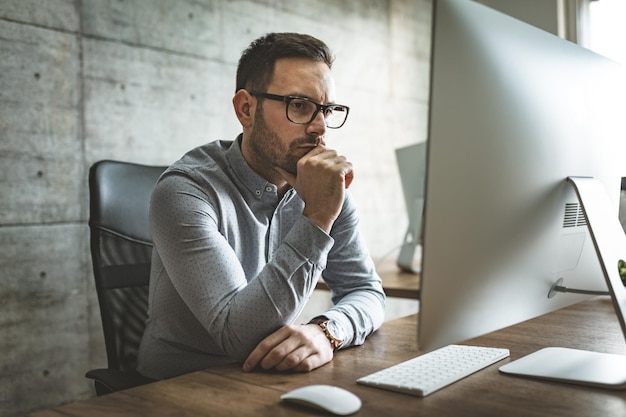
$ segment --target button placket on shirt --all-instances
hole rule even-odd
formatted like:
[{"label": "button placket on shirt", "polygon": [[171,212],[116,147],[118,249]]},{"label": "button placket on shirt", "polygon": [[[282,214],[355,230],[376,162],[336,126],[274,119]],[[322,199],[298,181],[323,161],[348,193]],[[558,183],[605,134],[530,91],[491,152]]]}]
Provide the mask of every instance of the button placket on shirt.
[{"label": "button placket on shirt", "polygon": [[[293,191],[289,190],[275,208],[271,218],[268,233],[268,251],[269,259],[278,248],[284,238],[282,229],[283,215],[283,209],[285,205],[287,205],[293,196]],[[271,186],[267,186],[266,189],[269,192],[273,192],[277,198],[277,190]]]}]

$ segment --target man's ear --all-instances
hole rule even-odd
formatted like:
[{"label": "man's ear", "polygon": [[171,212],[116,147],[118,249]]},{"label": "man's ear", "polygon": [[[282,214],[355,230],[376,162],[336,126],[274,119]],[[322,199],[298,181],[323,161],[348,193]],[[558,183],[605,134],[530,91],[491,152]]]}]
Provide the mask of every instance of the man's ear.
[{"label": "man's ear", "polygon": [[248,91],[244,89],[239,89],[236,93],[232,100],[236,116],[241,123],[242,127],[247,128],[252,126],[254,118],[254,111],[256,104],[254,98]]}]

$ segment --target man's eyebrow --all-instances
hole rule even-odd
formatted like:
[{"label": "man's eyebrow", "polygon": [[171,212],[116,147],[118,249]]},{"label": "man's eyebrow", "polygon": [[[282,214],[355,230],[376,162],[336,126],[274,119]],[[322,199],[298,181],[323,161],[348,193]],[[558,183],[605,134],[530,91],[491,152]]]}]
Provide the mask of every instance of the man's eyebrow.
[{"label": "man's eyebrow", "polygon": [[320,103],[314,98],[313,98],[306,94],[296,93],[292,93],[294,94],[286,94],[286,96],[291,96],[295,97],[306,98],[316,103],[327,105],[332,105],[339,104],[334,101],[330,101],[323,103],[325,102]]}]

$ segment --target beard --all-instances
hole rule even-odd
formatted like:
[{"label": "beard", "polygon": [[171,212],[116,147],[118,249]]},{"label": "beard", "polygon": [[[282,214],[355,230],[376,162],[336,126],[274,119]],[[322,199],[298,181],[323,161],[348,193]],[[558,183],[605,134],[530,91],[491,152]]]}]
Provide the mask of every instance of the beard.
[{"label": "beard", "polygon": [[311,149],[302,148],[303,145],[318,144],[317,136],[308,136],[297,138],[287,145],[278,136],[267,124],[263,116],[262,107],[258,107],[255,115],[254,128],[251,134],[251,147],[255,154],[256,161],[271,170],[277,166],[294,175],[297,175],[297,162]]}]

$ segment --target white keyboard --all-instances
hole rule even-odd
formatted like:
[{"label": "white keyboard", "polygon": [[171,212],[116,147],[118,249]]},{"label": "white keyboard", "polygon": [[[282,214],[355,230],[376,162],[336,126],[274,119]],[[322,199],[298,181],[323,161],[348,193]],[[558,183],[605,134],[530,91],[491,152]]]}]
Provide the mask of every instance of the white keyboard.
[{"label": "white keyboard", "polygon": [[509,350],[505,349],[462,345],[449,345],[358,379],[357,383],[423,397],[430,394],[494,363],[509,356]]}]

